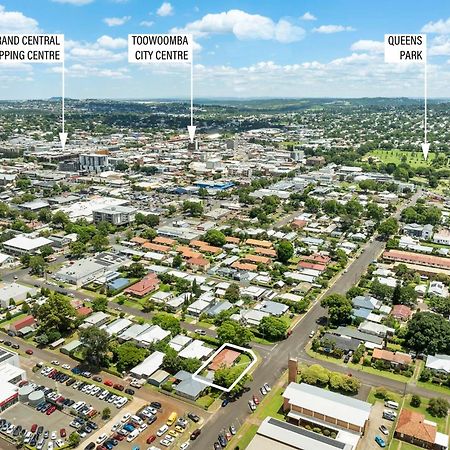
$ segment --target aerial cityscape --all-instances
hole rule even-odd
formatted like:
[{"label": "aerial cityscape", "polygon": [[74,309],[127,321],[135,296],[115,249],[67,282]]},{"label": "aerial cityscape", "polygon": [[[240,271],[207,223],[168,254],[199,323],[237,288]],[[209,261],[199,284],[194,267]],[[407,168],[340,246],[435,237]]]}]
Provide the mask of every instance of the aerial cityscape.
[{"label": "aerial cityscape", "polygon": [[449,449],[450,417],[450,6],[436,0],[423,4],[402,0],[395,2],[234,1],[178,0],[0,0],[0,449],[163,450],[376,450]]}]

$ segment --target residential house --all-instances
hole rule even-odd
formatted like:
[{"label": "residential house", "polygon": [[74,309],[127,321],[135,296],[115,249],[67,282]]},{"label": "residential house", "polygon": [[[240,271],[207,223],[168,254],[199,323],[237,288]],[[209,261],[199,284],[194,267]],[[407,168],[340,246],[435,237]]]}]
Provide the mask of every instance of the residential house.
[{"label": "residential house", "polygon": [[405,305],[394,305],[392,308],[391,315],[396,319],[402,321],[408,321],[412,315],[413,313],[412,309],[409,307]]},{"label": "residential house", "polygon": [[431,421],[426,419],[422,413],[403,408],[400,413],[394,433],[394,437],[401,440],[422,448],[437,450],[446,450],[448,447],[448,435],[437,432],[437,424]]},{"label": "residential house", "polygon": [[372,356],[372,360],[380,360],[390,364],[391,366],[396,367],[400,367],[405,368],[412,363],[412,359],[410,355],[400,352],[394,352],[382,349],[374,348]]},{"label": "residential house", "polygon": [[435,355],[428,355],[426,360],[425,367],[433,372],[437,374],[441,374],[450,375],[450,355],[437,354]]}]

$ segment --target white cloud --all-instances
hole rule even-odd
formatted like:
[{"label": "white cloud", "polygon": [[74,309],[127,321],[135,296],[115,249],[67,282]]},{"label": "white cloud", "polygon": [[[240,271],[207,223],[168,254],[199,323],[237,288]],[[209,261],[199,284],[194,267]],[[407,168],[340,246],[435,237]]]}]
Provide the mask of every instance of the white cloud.
[{"label": "white cloud", "polygon": [[380,54],[384,52],[384,43],[380,41],[370,40],[360,40],[352,44],[351,49],[353,51],[367,51],[367,52]]},{"label": "white cloud", "polygon": [[157,11],[157,14],[162,17],[169,16],[173,14],[173,9],[172,5],[168,2],[163,2]]},{"label": "white cloud", "polygon": [[317,20],[317,17],[313,15],[313,14],[309,12],[305,12],[300,18],[301,20],[308,21],[313,21]]},{"label": "white cloud", "polygon": [[428,51],[429,55],[434,56],[445,56],[450,55],[450,38],[444,35],[442,35],[435,37],[430,43]]},{"label": "white cloud", "polygon": [[276,22],[267,17],[255,14],[249,14],[240,10],[228,10],[230,11],[214,14],[208,14],[199,20],[189,23],[182,29],[173,29],[172,32],[183,32],[192,33],[196,38],[205,37],[212,34],[234,34],[239,40],[275,40],[280,42],[287,43],[301,40],[304,36],[305,32],[303,28],[296,26],[284,19]]},{"label": "white cloud", "polygon": [[88,4],[93,2],[95,0],[51,0],[54,2],[66,4],[71,4],[76,6],[80,6]]},{"label": "white cloud", "polygon": [[446,20],[441,19],[435,22],[430,21],[425,25],[424,25],[421,30],[424,34],[425,33],[450,34],[450,18]]},{"label": "white cloud", "polygon": [[126,59],[127,53],[119,50],[127,47],[127,40],[120,38],[113,38],[104,34],[93,43],[73,41],[69,40],[65,42],[65,47],[67,58],[86,63],[91,63],[104,64],[117,62]]},{"label": "white cloud", "polygon": [[351,31],[355,31],[354,27],[349,26],[337,25],[323,25],[313,29],[313,32],[321,33],[326,34],[330,34],[334,33]]},{"label": "white cloud", "polygon": [[124,24],[130,20],[131,18],[131,16],[124,16],[122,17],[118,17],[104,18],[103,21],[110,27],[116,26],[120,26]]},{"label": "white cloud", "polygon": [[102,47],[112,49],[126,48],[128,44],[126,39],[120,38],[113,38],[109,36],[105,35],[104,35],[97,39],[97,43]]},{"label": "white cloud", "polygon": [[[130,78],[128,67],[124,67],[113,69],[97,67],[91,65],[79,64],[74,64],[66,68],[65,72],[67,76],[78,78],[97,77],[116,79],[123,79]],[[60,73],[61,69],[59,67],[51,68],[51,72]]]},{"label": "white cloud", "polygon": [[142,26],[146,27],[150,27],[154,25],[154,22],[152,21],[144,20],[142,21],[141,21],[139,25]]},{"label": "white cloud", "polygon": [[36,33],[40,31],[38,26],[38,22],[34,19],[26,16],[21,12],[17,11],[6,11],[4,6],[0,5],[0,33]]}]

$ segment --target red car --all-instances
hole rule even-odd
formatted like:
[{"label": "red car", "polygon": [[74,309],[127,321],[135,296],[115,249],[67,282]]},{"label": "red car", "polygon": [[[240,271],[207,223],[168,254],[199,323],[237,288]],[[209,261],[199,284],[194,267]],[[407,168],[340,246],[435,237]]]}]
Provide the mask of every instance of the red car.
[{"label": "red car", "polygon": [[25,353],[29,355],[33,355],[33,350],[31,349],[27,349]]},{"label": "red car", "polygon": [[259,401],[258,397],[254,395],[253,396],[253,403],[254,401],[255,405],[259,405],[260,402]]},{"label": "red car", "polygon": [[37,424],[32,424],[31,429],[31,431],[32,433],[36,432],[37,426]]},{"label": "red car", "polygon": [[120,441],[122,441],[124,438],[124,436],[118,433],[117,432],[114,436],[114,439]]},{"label": "red car", "polygon": [[60,437],[64,438],[65,436],[66,438],[66,431],[63,427],[61,430],[60,428]]},{"label": "red car", "polygon": [[151,435],[147,438],[146,443],[149,444],[150,444],[155,441],[156,437],[155,435]]},{"label": "red car", "polygon": [[114,383],[110,380],[109,381],[108,379],[104,381],[104,384],[107,386],[113,386]]},{"label": "red car", "polygon": [[46,415],[50,415],[56,410],[56,406],[52,405],[54,406],[52,406],[46,411]]}]

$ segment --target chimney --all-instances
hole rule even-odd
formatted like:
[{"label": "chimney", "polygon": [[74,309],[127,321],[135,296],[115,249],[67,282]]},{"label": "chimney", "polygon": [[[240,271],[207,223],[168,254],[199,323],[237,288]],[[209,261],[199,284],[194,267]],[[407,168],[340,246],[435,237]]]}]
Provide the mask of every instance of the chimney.
[{"label": "chimney", "polygon": [[288,383],[295,382],[297,382],[298,368],[298,361],[296,358],[290,357],[288,363]]}]

